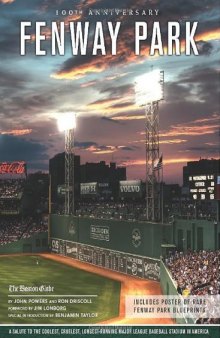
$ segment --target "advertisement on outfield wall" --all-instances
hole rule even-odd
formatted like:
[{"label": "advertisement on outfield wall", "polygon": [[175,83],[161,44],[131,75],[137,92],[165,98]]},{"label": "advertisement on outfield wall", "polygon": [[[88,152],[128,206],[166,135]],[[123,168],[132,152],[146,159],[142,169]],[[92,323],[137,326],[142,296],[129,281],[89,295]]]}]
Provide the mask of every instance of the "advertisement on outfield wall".
[{"label": "advertisement on outfield wall", "polygon": [[66,255],[76,259],[78,258],[78,248],[77,243],[66,241]]},{"label": "advertisement on outfield wall", "polygon": [[54,253],[58,253],[59,255],[60,251],[60,240],[56,239],[52,239],[51,242],[51,251]]},{"label": "advertisement on outfield wall", "polygon": [[130,180],[126,181],[120,181],[119,184],[119,193],[120,197],[140,198],[142,195],[142,190],[141,181],[139,180]]},{"label": "advertisement on outfield wall", "polygon": [[100,241],[110,241],[110,228],[109,226],[95,225],[90,225],[90,238],[93,239]]},{"label": "advertisement on outfield wall", "polygon": [[96,265],[98,266],[125,274],[141,278],[148,280],[153,280],[160,281],[160,265],[159,260],[147,258],[148,257],[137,256],[126,253],[106,249],[99,247],[73,242],[56,239],[51,240],[52,246],[52,251],[61,255],[66,255],[79,260],[80,261]]},{"label": "advertisement on outfield wall", "polygon": [[86,197],[87,195],[87,197],[91,195],[96,196],[98,192],[98,186],[97,182],[92,182],[90,183],[81,183],[80,186],[80,194],[82,197]]}]

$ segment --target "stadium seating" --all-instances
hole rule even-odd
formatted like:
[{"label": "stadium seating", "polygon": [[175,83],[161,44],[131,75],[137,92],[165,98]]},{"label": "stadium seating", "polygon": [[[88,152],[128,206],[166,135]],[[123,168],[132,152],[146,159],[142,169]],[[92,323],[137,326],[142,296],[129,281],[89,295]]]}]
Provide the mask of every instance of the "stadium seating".
[{"label": "stadium seating", "polygon": [[[203,250],[198,252],[194,251],[189,251],[185,253],[181,252],[176,252],[165,259],[166,264],[171,273],[172,277],[177,284],[177,291],[184,296],[190,295],[203,296],[207,295],[211,295],[215,296],[220,294],[220,250],[216,251],[209,251]],[[220,323],[220,309],[216,309],[216,311],[219,311],[219,318],[214,319],[206,318],[200,318],[198,322],[204,324],[210,323],[215,324]]]}]

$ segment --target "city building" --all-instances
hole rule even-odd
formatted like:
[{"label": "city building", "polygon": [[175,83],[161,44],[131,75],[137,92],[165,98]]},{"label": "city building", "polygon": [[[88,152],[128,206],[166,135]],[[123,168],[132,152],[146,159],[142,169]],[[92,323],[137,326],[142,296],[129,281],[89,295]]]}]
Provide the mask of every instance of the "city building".
[{"label": "city building", "polygon": [[[220,159],[200,159],[199,161],[195,161],[187,162],[187,165],[183,169],[183,186],[188,189],[188,195],[191,202],[192,207],[194,216],[196,218],[213,220],[214,221],[219,221],[220,217],[220,203],[219,198],[217,193],[218,189],[218,180],[220,169]],[[189,202],[187,208],[189,214]]]},{"label": "city building", "polygon": [[104,162],[106,161],[101,161],[98,163],[90,163],[86,162],[85,164],[81,165],[81,182],[84,183],[88,182],[111,183],[117,181],[117,182],[121,180],[126,180],[126,168],[124,167],[118,167],[117,168],[116,163],[111,162],[109,165]]},{"label": "city building", "polygon": [[[114,196],[118,193],[118,186],[120,180],[126,180],[126,167],[119,167],[114,163],[111,162],[108,166],[104,160],[98,163],[90,163],[80,164],[80,156],[76,155],[74,157],[74,172],[75,194],[75,198],[78,199],[80,192],[80,183],[88,183],[92,182],[103,183],[108,183]],[[56,201],[57,195],[58,187],[64,185],[65,181],[65,152],[56,154],[53,158],[49,160],[49,171],[51,179],[51,183],[52,201]]]},{"label": "city building", "polygon": [[[49,172],[51,179],[51,187],[52,201],[56,200],[57,195],[58,187],[64,185],[65,181],[65,154],[64,152],[62,153],[56,154],[53,158],[49,160]],[[74,155],[74,173],[75,191],[75,195],[79,195],[80,188],[79,190],[80,181],[80,156],[76,155]]]},{"label": "city building", "polygon": [[187,165],[183,167],[183,185],[184,187],[188,187],[189,185],[189,176],[194,175],[204,175],[202,174],[210,175],[214,174],[215,175],[219,173],[220,171],[220,159],[201,159],[198,161],[193,161],[187,162]]}]

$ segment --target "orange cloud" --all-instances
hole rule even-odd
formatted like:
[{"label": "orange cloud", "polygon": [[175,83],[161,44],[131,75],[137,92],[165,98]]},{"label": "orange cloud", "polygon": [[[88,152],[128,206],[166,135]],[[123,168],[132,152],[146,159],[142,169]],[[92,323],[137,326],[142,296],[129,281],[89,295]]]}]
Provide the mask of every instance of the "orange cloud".
[{"label": "orange cloud", "polygon": [[[201,33],[202,34],[195,35],[195,41],[197,42],[202,41],[206,41],[204,42],[220,39],[220,29],[216,29],[214,30],[213,30]],[[182,40],[180,43],[180,47],[181,53],[184,53],[185,51],[185,44],[186,46],[185,40]],[[164,51],[164,55],[167,55],[168,50],[166,45],[163,49]],[[158,55],[156,52],[154,57],[158,57]]]},{"label": "orange cloud", "polygon": [[91,146],[86,149],[85,150],[89,151],[94,154],[105,154],[112,153],[118,150],[116,146],[105,146],[104,149],[101,147],[99,149],[98,145],[97,147],[93,145],[94,146]]},{"label": "orange cloud", "polygon": [[9,4],[15,1],[16,0],[0,0],[0,3],[7,4]]},{"label": "orange cloud", "polygon": [[[134,37],[133,27],[127,27],[125,31],[121,31],[120,39],[117,44],[117,55],[112,55],[107,53],[106,55],[100,55],[92,56],[83,63],[81,64],[74,63],[67,68],[62,68],[55,73],[51,75],[52,78],[59,79],[78,79],[83,77],[91,73],[100,73],[117,64],[124,65],[131,62],[135,61],[137,63],[142,63],[145,59],[145,55],[136,56],[133,49],[132,51],[129,45],[130,43]],[[106,47],[108,50],[110,38],[109,37],[106,37]],[[116,78],[114,77],[110,77],[110,81]],[[130,36],[129,44],[127,41]],[[119,75],[117,73],[116,77]]]},{"label": "orange cloud", "polygon": [[[72,65],[67,68],[62,68],[55,73],[50,76],[56,79],[78,79],[83,77],[90,73],[97,73],[102,72],[111,67],[117,64],[126,65],[132,62],[141,63],[145,61],[147,57],[153,58],[157,58],[158,56],[156,52],[154,56],[149,56],[149,52],[150,48],[150,41],[147,46],[143,46],[141,50],[141,55],[134,55],[134,49],[131,42],[134,41],[134,30],[132,26],[125,25],[123,29],[123,26],[120,33],[120,38],[117,44],[117,55],[110,55],[108,54],[104,56],[102,55],[96,56],[95,60],[91,58],[82,64],[73,63]],[[199,34],[195,36],[195,41],[209,41],[214,40],[220,38],[220,29],[215,29]],[[181,40],[181,52],[184,53],[185,51],[185,40]],[[164,48],[164,55],[167,55],[167,47],[164,43],[163,50]],[[108,48],[110,41],[108,35],[106,38],[106,44]],[[72,19],[66,19],[66,26]],[[93,4],[95,0],[91,0],[91,4]],[[127,20],[124,16],[122,20]],[[114,76],[109,78],[114,80]]]},{"label": "orange cloud", "polygon": [[121,121],[128,120],[136,120],[145,119],[145,115],[133,115],[125,116],[127,115],[122,115],[120,116],[114,116],[110,118],[113,120],[117,120]]},{"label": "orange cloud", "polygon": [[178,144],[185,143],[188,141],[184,139],[171,139],[169,140],[160,140],[159,143],[162,144]]},{"label": "orange cloud", "polygon": [[[190,158],[183,157],[185,158],[174,158],[164,159],[163,162],[164,165],[174,164],[185,163],[192,161],[198,161],[198,157],[194,158]],[[122,165],[129,166],[145,166],[146,164],[146,160],[144,159],[138,159],[136,160],[129,160],[122,163]],[[213,156],[212,158],[214,158]]]},{"label": "orange cloud", "polygon": [[98,151],[93,151],[93,154],[107,154],[115,152],[117,150],[96,150]]},{"label": "orange cloud", "polygon": [[98,82],[96,81],[90,81],[88,82],[83,83],[79,86],[82,88],[84,88],[92,86],[96,84]]},{"label": "orange cloud", "polygon": [[[169,139],[167,140],[160,140],[159,143],[162,144],[178,144],[185,143],[188,141],[184,139]],[[143,139],[141,139],[143,140],[128,142],[132,144],[135,143],[144,143],[147,141]]]},{"label": "orange cloud", "polygon": [[120,150],[132,150],[131,146],[130,148],[126,146],[122,145],[116,146],[113,145],[101,146],[92,145],[84,149],[85,150],[90,152],[94,154],[107,154],[116,152]]},{"label": "orange cloud", "polygon": [[[216,132],[219,128],[219,122],[220,118],[217,114],[213,114],[210,118],[197,119],[188,123],[179,124],[175,125],[172,125],[170,130],[160,132],[160,137],[168,137],[187,136],[196,136],[201,135],[212,134]],[[139,134],[144,135],[145,133],[146,132],[142,132]]]},{"label": "orange cloud", "polygon": [[129,98],[129,96],[124,97],[120,97],[116,96],[111,98],[102,99],[92,102],[91,103],[87,105],[87,109],[94,113],[100,113],[102,116],[104,112],[104,114],[109,116],[113,120],[125,120],[123,115],[120,115],[120,118],[117,118],[117,116],[110,116],[117,113],[121,113],[131,111],[131,112],[136,111],[141,109],[140,107],[136,107],[133,103],[132,101],[127,101]]},{"label": "orange cloud", "polygon": [[92,4],[96,4],[102,0],[88,0],[86,1],[81,2],[83,3],[79,3],[78,8],[80,8],[84,9],[86,5],[87,8],[88,7],[94,5]]},{"label": "orange cloud", "polygon": [[121,102],[122,99],[121,99],[117,97],[113,97],[113,98],[102,99],[89,103],[88,106],[91,106],[95,108],[103,108],[104,105],[104,107],[106,106],[110,106],[108,105],[112,103],[113,102]]},{"label": "orange cloud", "polygon": [[123,73],[118,73],[114,75],[110,76],[107,76],[105,79],[105,80],[110,81],[120,78],[121,78],[131,73],[132,72],[127,72]]},{"label": "orange cloud", "polygon": [[219,146],[219,144],[211,142],[206,142],[205,145],[212,146]]},{"label": "orange cloud", "polygon": [[211,117],[208,118],[198,119],[195,120],[191,122],[193,123],[196,124],[200,123],[209,122],[213,121],[211,122],[219,121],[220,118],[218,114],[214,113]]},{"label": "orange cloud", "polygon": [[160,133],[160,137],[165,137],[170,136],[168,137],[175,136],[179,136],[183,135],[190,136],[196,136],[200,135],[213,134],[218,128],[218,126],[209,125],[199,126],[183,126],[179,125],[177,126],[173,126],[171,130],[166,132]]},{"label": "orange cloud", "polygon": [[203,41],[208,41],[220,39],[220,28],[213,30],[202,33],[203,34],[196,35],[195,40],[198,41],[202,40]]},{"label": "orange cloud", "polygon": [[88,73],[99,73],[105,70],[106,68],[106,66],[103,62],[102,66],[100,63],[96,63],[94,60],[93,64],[91,61],[89,64],[85,65],[79,65],[79,66],[68,71],[62,70],[61,70],[58,72],[53,74],[52,73],[50,77],[56,79],[79,79],[83,77]]},{"label": "orange cloud", "polygon": [[30,134],[32,131],[32,129],[17,129],[19,130],[13,129],[15,130],[4,131],[0,131],[0,134],[3,135],[7,135],[20,136]]}]

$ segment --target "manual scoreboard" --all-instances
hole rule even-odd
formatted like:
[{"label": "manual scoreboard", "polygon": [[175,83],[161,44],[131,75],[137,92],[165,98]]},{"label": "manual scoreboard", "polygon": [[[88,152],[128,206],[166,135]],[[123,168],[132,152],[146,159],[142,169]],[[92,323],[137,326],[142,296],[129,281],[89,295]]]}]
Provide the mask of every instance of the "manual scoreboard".
[{"label": "manual scoreboard", "polygon": [[89,245],[81,243],[69,241],[65,241],[60,239],[52,238],[51,241],[51,246],[52,252],[65,256],[71,257],[80,261],[118,272],[140,278],[147,279],[155,280],[159,281],[160,277],[160,260],[146,257],[117,251]]},{"label": "manual scoreboard", "polygon": [[212,200],[216,199],[216,176],[213,174],[207,174],[209,175],[203,174],[205,175],[197,175],[189,176],[189,189],[190,195],[193,200]]}]

